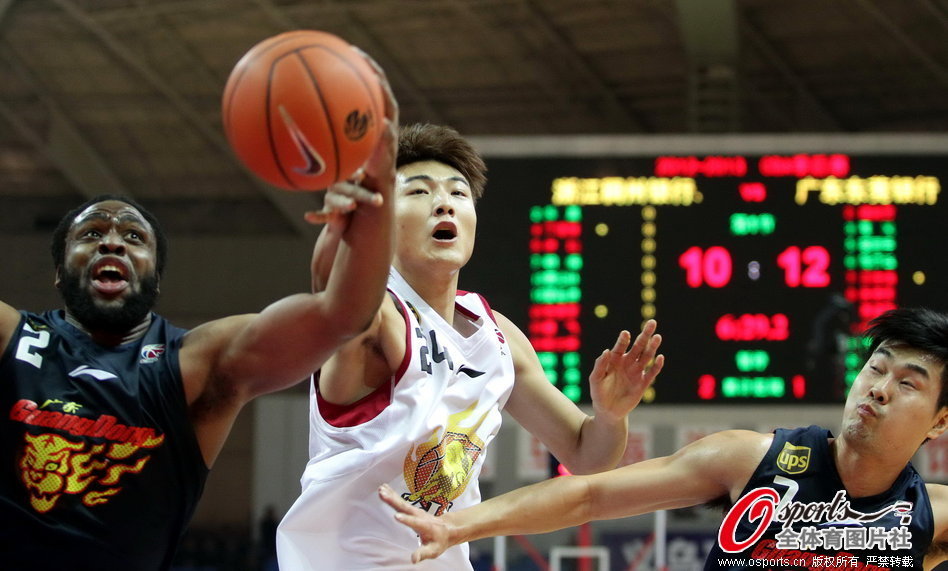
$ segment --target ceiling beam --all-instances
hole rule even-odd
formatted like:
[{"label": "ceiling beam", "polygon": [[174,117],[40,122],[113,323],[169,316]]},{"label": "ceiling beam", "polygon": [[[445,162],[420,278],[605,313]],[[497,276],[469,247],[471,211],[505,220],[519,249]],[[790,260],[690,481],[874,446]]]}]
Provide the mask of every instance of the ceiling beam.
[{"label": "ceiling beam", "polygon": [[263,196],[281,213],[291,228],[295,229],[301,236],[311,236],[314,228],[303,220],[302,212],[308,208],[313,208],[311,202],[301,200],[301,196],[308,193],[292,193],[267,186],[254,177],[236,157],[219,129],[211,123],[149,66],[133,55],[133,51],[100,26],[94,19],[70,0],[50,0],[97,39],[111,54],[148,83],[152,88],[165,97],[184,119],[189,123],[215,148],[229,160],[240,168],[260,191]]},{"label": "ceiling beam", "polygon": [[[513,46],[507,49],[499,42],[493,28],[486,24],[481,16],[474,11],[470,3],[457,0],[453,0],[450,4],[461,20],[474,26],[479,36],[478,43],[480,48],[491,53],[489,54],[495,61],[509,59],[511,53],[520,53],[520,46]],[[573,101],[570,95],[563,88],[562,82],[553,77],[551,73],[542,73],[541,65],[534,65],[521,59],[520,67],[528,68],[533,72],[532,76],[539,84],[544,94],[558,106],[560,113],[566,115],[570,113]]]},{"label": "ceiling beam", "polygon": [[0,21],[1,23],[15,0],[0,0]]},{"label": "ceiling beam", "polygon": [[900,43],[918,60],[927,68],[943,87],[948,87],[948,67],[941,63],[924,48],[912,39],[911,35],[903,30],[897,25],[881,10],[870,0],[853,0],[894,38]]},{"label": "ceiling beam", "polygon": [[[498,35],[492,27],[485,22],[483,17],[473,9],[471,3],[458,0],[453,0],[449,3],[461,20],[472,25],[479,36],[477,39],[479,47],[487,52],[489,57],[498,62],[498,67],[503,66],[503,60],[510,60],[510,55],[526,52],[526,45],[522,42],[517,46],[505,45],[498,41]],[[574,95],[564,88],[564,83],[560,78],[551,73],[545,59],[538,61],[527,58],[521,58],[517,63],[518,67],[530,69],[531,77],[539,86],[544,96],[553,102],[558,108],[558,112],[566,116],[574,112],[575,99]],[[513,40],[519,40],[519,31],[513,34]],[[637,130],[641,130],[640,126],[636,123]],[[511,62],[507,61],[508,67]]]},{"label": "ceiling beam", "polygon": [[557,55],[562,56],[577,74],[584,84],[584,92],[589,91],[602,106],[597,108],[606,115],[605,119],[611,125],[622,131],[636,131],[641,132],[647,130],[645,123],[623,104],[616,93],[571,42],[553,23],[547,15],[532,0],[521,0],[520,4],[527,11],[538,28],[557,50]]},{"label": "ceiling beam", "polygon": [[107,162],[85,138],[54,98],[38,84],[18,58],[8,49],[2,49],[0,56],[19,78],[27,84],[46,110],[49,123],[46,133],[42,133],[27,123],[14,109],[0,100],[0,113],[24,139],[28,141],[52,163],[85,197],[90,198],[105,193],[126,195],[131,197],[132,193],[109,166]]},{"label": "ceiling beam", "polygon": [[[398,86],[398,98],[405,102],[409,101],[420,108],[422,117],[418,120],[437,123],[445,122],[444,115],[423,92],[412,78],[382,44],[377,40],[375,35],[352,12],[348,7],[341,3],[325,0],[323,4],[328,4],[339,8],[341,16],[345,19],[353,36],[345,39],[371,56],[383,69],[390,84]],[[252,0],[272,21],[285,30],[294,30],[300,27],[279,7],[270,0]]]},{"label": "ceiling beam", "polygon": [[739,109],[739,81],[738,68],[739,50],[736,0],[676,0],[678,22],[688,59],[689,119],[692,131],[705,132],[738,131],[740,126]]},{"label": "ceiling beam", "polygon": [[948,30],[948,15],[945,8],[934,3],[933,0],[917,0],[924,8],[928,10],[944,29]]},{"label": "ceiling beam", "polygon": [[764,35],[748,18],[739,14],[739,27],[742,33],[756,48],[761,56],[771,64],[783,77],[790,84],[794,91],[803,101],[829,129],[839,131],[846,130],[842,123],[837,117],[815,94],[805,81],[791,66],[772,44],[768,41]]}]

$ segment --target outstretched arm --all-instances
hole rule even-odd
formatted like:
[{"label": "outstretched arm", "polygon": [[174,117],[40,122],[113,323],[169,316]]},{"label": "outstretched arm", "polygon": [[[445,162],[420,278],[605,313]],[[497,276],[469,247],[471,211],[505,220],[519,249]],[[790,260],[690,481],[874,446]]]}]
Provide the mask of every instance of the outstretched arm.
[{"label": "outstretched arm", "polygon": [[[382,204],[365,205],[341,216],[346,219],[330,225],[328,243],[336,243],[324,291],[293,295],[268,306],[234,336],[220,362],[222,377],[234,380],[249,397],[283,388],[304,378],[320,367],[339,345],[363,331],[376,315],[384,294],[392,252],[393,191],[395,171],[396,124],[387,120],[383,136],[373,156],[367,164],[360,186],[380,195]],[[317,247],[314,251],[311,270],[315,280],[325,262]]]},{"label": "outstretched arm", "polygon": [[[393,196],[397,134],[397,105],[384,78],[380,75],[388,99],[383,135],[372,156],[363,168],[364,175],[358,185],[364,191],[378,194],[382,200],[370,201],[345,216],[344,224],[336,225],[335,249],[324,291],[291,295],[271,304],[258,314],[233,316],[208,323],[189,332],[182,347],[180,362],[192,417],[205,458],[210,464],[216,456],[240,407],[255,396],[287,387],[306,378],[323,364],[341,344],[357,335],[371,323],[383,299],[392,253]],[[316,248],[311,269],[314,275],[318,273],[321,259]]]},{"label": "outstretched arm", "polygon": [[[325,291],[340,243],[356,209],[362,204],[362,208],[377,207],[383,204],[382,194],[362,187],[354,181],[346,181],[334,185],[327,190],[324,199],[324,208],[320,211],[311,211],[306,213],[305,218],[310,224],[324,224],[314,248],[311,270],[313,292]],[[364,177],[361,173],[356,180],[361,181]]]},{"label": "outstretched arm", "polygon": [[729,493],[732,498],[739,494],[765,453],[771,441],[771,436],[748,431],[724,431],[692,443],[671,456],[653,459],[594,475],[559,477],[515,490],[466,509],[436,517],[412,506],[385,484],[379,491],[381,498],[396,510],[395,518],[419,534],[421,545],[412,555],[413,562],[434,558],[453,545],[492,536],[544,533],[593,521],[638,515],[662,509],[672,509],[702,504]]},{"label": "outstretched arm", "polygon": [[653,383],[663,367],[665,357],[656,354],[662,337],[655,333],[657,324],[649,319],[633,343],[627,330],[621,332],[612,348],[603,352],[596,361],[589,378],[594,415],[587,415],[550,384],[535,352],[526,336],[506,318],[495,312],[499,323],[512,347],[516,372],[515,386],[506,408],[523,427],[539,438],[556,457],[573,473],[591,473],[614,468],[626,449],[628,414],[640,401],[646,389]]}]

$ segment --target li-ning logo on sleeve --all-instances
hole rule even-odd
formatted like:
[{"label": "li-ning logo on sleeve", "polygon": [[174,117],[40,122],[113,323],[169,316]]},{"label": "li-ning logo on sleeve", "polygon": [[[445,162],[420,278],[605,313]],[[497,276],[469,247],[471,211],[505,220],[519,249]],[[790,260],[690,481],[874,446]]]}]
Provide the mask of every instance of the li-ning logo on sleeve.
[{"label": "li-ning logo on sleeve", "polygon": [[110,372],[98,369],[91,368],[85,365],[81,365],[69,373],[69,377],[78,378],[84,376],[88,376],[99,381],[118,379],[118,376]]},{"label": "li-ning logo on sleeve", "polygon": [[797,446],[787,442],[778,456],[776,464],[779,469],[789,474],[799,474],[805,472],[809,465],[811,448],[803,446]]}]

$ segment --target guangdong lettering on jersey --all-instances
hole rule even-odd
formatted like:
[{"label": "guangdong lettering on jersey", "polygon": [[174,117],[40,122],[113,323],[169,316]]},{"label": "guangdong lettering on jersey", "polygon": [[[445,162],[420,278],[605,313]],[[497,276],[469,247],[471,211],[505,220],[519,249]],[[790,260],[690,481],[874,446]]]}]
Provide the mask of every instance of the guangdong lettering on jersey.
[{"label": "guangdong lettering on jersey", "polygon": [[922,569],[924,553],[932,538],[933,516],[924,483],[911,465],[907,465],[890,489],[875,496],[855,498],[849,497],[836,470],[828,440],[832,435],[824,429],[812,426],[793,430],[777,429],[773,443],[739,498],[726,513],[719,529],[716,545],[707,559],[706,569],[828,570],[833,569],[882,570]]}]

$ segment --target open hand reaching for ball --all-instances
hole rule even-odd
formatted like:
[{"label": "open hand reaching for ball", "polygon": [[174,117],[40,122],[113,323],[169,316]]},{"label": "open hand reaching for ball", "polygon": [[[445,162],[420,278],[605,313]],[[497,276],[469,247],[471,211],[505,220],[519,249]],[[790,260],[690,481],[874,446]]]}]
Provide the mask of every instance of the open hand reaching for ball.
[{"label": "open hand reaching for ball", "polygon": [[455,543],[451,540],[451,529],[446,518],[450,513],[440,517],[436,517],[411,505],[404,500],[387,484],[383,484],[378,491],[380,497],[383,501],[396,510],[395,517],[398,521],[411,528],[418,534],[420,547],[412,553],[412,563],[417,563],[424,560],[436,558]]}]

